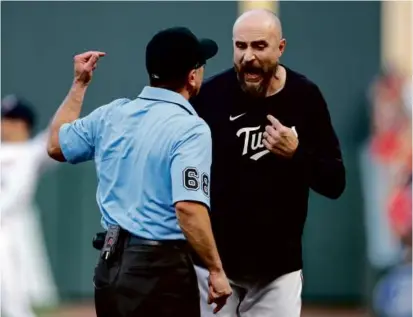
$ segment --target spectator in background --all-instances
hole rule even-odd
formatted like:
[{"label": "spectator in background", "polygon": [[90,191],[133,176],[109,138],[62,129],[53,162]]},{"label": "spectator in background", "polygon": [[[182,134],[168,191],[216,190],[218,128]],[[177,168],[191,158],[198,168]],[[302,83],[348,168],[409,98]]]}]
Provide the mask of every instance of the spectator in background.
[{"label": "spectator in background", "polygon": [[407,79],[401,86],[399,91],[402,108],[403,120],[396,136],[398,145],[394,152],[394,158],[397,163],[394,180],[391,182],[393,186],[391,194],[389,198],[388,214],[391,227],[405,248],[406,252],[405,259],[411,262],[412,234],[412,128],[412,119],[411,115],[412,107],[412,98],[411,81]]},{"label": "spectator in background", "polygon": [[2,302],[2,311],[9,317],[19,317],[34,316],[31,307],[38,306],[55,305],[57,300],[57,294],[43,240],[41,225],[35,207],[34,198],[39,176],[53,162],[46,154],[46,134],[42,133],[31,139],[31,137],[35,121],[35,114],[30,104],[14,96],[6,96],[1,103],[1,150],[0,154],[1,170],[1,197],[0,201],[1,213],[1,224],[0,243],[2,258],[1,268]]},{"label": "spectator in background", "polygon": [[368,159],[369,163],[362,168],[366,189],[365,196],[366,206],[373,206],[368,202],[377,201],[374,208],[371,212],[367,223],[371,231],[377,232],[378,236],[371,239],[372,243],[377,246],[376,254],[387,254],[388,260],[384,261],[381,269],[385,269],[400,262],[397,249],[411,245],[411,237],[411,188],[412,162],[412,142],[411,117],[412,103],[411,80],[408,80],[394,68],[387,68],[373,83],[370,93],[370,98],[372,105],[372,125],[370,141],[368,145]]},{"label": "spectator in background", "polygon": [[384,71],[382,75],[377,78],[373,84],[370,94],[370,98],[373,106],[372,113],[372,154],[385,163],[389,163],[394,160],[395,154],[400,148],[400,143],[402,140],[398,137],[410,121],[407,114],[408,112],[405,106],[407,94],[404,89],[404,79],[395,69],[389,69]]},{"label": "spectator in background", "polygon": [[389,207],[389,218],[391,226],[395,234],[400,238],[401,242],[406,249],[406,254],[405,259],[411,261],[412,235],[412,174],[410,173],[407,180],[399,185],[394,189],[392,194],[390,198]]},{"label": "spectator in background", "polygon": [[411,124],[411,82],[406,80],[396,69],[387,68],[373,83],[370,93],[370,98],[372,106],[372,126],[370,140],[363,149],[361,155],[361,171],[367,227],[368,257],[373,270],[374,282],[372,292],[374,316],[386,316],[390,317],[411,316],[411,250],[412,228],[412,147]]}]

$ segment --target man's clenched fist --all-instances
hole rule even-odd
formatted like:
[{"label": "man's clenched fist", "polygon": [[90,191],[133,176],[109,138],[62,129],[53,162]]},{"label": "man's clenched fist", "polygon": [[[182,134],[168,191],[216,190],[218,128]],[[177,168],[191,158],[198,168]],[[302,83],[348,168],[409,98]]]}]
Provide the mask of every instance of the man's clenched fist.
[{"label": "man's clenched fist", "polygon": [[74,56],[74,81],[83,85],[88,85],[92,79],[93,73],[97,66],[97,62],[99,58],[105,56],[105,52],[95,51],[90,51]]}]

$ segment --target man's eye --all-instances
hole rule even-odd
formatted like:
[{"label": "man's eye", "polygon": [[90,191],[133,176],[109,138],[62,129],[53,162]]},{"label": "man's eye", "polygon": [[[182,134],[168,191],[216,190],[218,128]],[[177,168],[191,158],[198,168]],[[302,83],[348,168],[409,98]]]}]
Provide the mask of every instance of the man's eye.
[{"label": "man's eye", "polygon": [[256,43],[258,44],[253,45],[254,49],[263,50],[264,50],[268,45],[264,43]]},{"label": "man's eye", "polygon": [[237,42],[236,45],[237,48],[242,49],[246,49],[247,45],[244,43]]}]

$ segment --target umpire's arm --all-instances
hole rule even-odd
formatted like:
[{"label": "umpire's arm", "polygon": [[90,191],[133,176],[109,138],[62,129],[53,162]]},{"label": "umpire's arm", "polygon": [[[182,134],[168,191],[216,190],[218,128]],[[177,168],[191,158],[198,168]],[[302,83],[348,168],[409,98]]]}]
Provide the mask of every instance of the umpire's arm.
[{"label": "umpire's arm", "polygon": [[79,124],[74,123],[79,117],[82,109],[83,101],[88,86],[77,83],[73,83],[73,84],[66,97],[56,112],[49,126],[49,134],[47,146],[47,154],[53,159],[60,162],[65,162],[67,159],[61,149],[66,145],[69,140],[70,136],[65,136],[61,137],[60,133],[63,126],[66,130],[68,126],[73,127],[76,125],[79,126]]},{"label": "umpire's arm", "polygon": [[127,98],[116,99],[109,103],[99,107],[85,117],[79,118],[81,112],[86,91],[86,89],[83,85],[73,84],[68,94],[56,113],[49,127],[47,147],[47,153],[53,159],[60,162],[67,162],[72,164],[76,164],[94,159],[97,140],[101,129],[105,124],[105,119],[110,117],[111,113],[116,107],[128,102]]},{"label": "umpire's arm", "polygon": [[332,199],[338,199],[344,191],[346,184],[345,168],[344,166],[339,141],[332,125],[330,116],[326,102],[321,92],[318,87],[314,85],[308,98],[311,102],[312,110],[310,115],[311,119],[311,130],[309,128],[311,148],[303,147],[299,145],[295,154],[295,159],[299,159],[306,168],[305,175],[306,173],[311,188],[318,193]]},{"label": "umpire's arm", "polygon": [[208,126],[200,119],[194,116],[190,116],[182,124],[181,131],[171,150],[171,172],[172,194],[173,203],[175,206],[179,224],[186,238],[190,244],[204,262],[210,272],[219,273],[223,271],[222,264],[216,246],[211,227],[208,211],[210,204],[209,194],[210,182],[210,172],[212,156],[212,144],[210,131]]},{"label": "umpire's arm", "polygon": [[93,72],[97,65],[97,61],[106,53],[95,51],[88,51],[74,57],[74,77],[72,85],[66,97],[55,114],[49,127],[49,134],[47,146],[47,152],[50,157],[57,161],[63,162],[67,161],[72,163],[76,163],[92,159],[94,150],[93,143],[94,115],[78,121],[82,108],[83,102],[87,88],[92,78]]}]

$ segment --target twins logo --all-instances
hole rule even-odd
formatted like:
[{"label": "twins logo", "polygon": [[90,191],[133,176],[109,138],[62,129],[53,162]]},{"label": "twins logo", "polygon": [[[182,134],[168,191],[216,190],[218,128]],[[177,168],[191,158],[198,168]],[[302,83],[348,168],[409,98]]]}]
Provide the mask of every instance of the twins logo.
[{"label": "twins logo", "polygon": [[243,156],[257,150],[262,149],[258,152],[250,156],[250,160],[251,159],[256,161],[271,151],[267,150],[262,142],[263,138],[263,131],[259,131],[261,125],[256,127],[248,127],[242,128],[236,132],[237,137],[244,137],[244,144],[242,154]]}]

